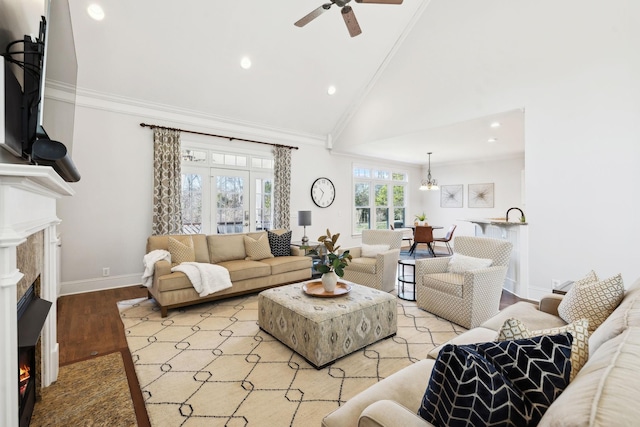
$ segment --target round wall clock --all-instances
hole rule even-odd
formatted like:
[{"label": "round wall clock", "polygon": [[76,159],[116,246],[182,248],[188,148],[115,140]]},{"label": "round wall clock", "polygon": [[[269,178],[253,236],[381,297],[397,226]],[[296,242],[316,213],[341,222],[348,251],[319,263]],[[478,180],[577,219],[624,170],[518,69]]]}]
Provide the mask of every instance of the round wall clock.
[{"label": "round wall clock", "polygon": [[311,187],[311,196],[313,201],[318,207],[325,208],[331,205],[335,198],[335,189],[334,185],[330,179],[322,177],[315,180]]}]

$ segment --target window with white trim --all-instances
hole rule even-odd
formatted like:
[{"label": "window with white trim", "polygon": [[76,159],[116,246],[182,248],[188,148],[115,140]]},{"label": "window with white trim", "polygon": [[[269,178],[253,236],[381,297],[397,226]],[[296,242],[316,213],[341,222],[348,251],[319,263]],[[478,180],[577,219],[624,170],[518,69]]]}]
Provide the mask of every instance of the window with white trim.
[{"label": "window with white trim", "polygon": [[354,214],[352,227],[354,234],[360,234],[365,229],[389,229],[392,223],[395,227],[403,226],[406,218],[408,173],[397,170],[353,165],[353,210]]}]

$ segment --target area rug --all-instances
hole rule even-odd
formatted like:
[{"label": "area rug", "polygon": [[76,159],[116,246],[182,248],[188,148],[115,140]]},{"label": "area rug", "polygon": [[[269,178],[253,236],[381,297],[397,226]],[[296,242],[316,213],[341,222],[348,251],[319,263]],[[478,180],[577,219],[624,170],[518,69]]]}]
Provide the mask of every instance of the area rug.
[{"label": "area rug", "polygon": [[109,354],[66,365],[60,367],[57,381],[50,386],[43,389],[41,399],[36,403],[30,425],[31,427],[58,426],[110,426],[133,427],[138,426],[121,352],[115,352]]},{"label": "area rug", "polygon": [[430,350],[465,330],[458,326],[417,308],[415,303],[398,299],[398,331],[396,336],[379,341],[340,359],[324,369],[317,370],[301,357],[258,327],[257,293],[247,296],[171,310],[167,318],[161,318],[159,308],[153,299],[124,301],[118,304],[149,418],[153,427],[172,426],[319,426],[324,416],[364,389],[408,365],[425,358]]}]

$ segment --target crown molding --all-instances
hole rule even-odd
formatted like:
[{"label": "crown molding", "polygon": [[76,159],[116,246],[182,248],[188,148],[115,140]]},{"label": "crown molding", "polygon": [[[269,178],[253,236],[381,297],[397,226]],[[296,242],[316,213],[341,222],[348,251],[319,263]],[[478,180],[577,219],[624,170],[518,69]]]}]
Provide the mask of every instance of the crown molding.
[{"label": "crown molding", "polygon": [[[301,144],[317,146],[324,146],[326,139],[326,135],[318,135],[294,131],[289,129],[277,128],[258,123],[243,121],[206,113],[138,99],[120,96],[78,87],[76,91],[76,105],[82,107],[128,115],[134,115],[152,121],[166,121],[168,126],[174,127],[180,125],[197,127],[205,130],[214,130],[219,133],[227,134],[231,137],[272,141],[284,144]],[[67,85],[56,82],[51,84],[50,94],[52,99],[58,99],[65,102],[68,98],[63,95],[64,90],[68,91]]]}]

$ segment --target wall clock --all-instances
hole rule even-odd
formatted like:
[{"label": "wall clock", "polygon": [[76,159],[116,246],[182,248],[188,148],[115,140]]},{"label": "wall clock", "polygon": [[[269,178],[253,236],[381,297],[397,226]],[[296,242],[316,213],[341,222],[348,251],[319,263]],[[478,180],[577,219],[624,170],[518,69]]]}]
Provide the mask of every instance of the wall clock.
[{"label": "wall clock", "polygon": [[335,198],[335,187],[331,180],[327,178],[322,177],[315,180],[311,187],[311,196],[313,201],[318,207],[325,208],[331,205]]}]

